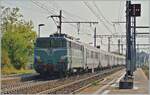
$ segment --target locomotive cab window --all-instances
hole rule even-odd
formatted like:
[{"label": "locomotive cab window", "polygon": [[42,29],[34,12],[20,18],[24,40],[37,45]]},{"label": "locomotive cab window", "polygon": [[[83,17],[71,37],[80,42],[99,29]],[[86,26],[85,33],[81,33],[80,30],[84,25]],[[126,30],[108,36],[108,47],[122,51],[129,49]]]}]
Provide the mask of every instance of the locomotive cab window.
[{"label": "locomotive cab window", "polygon": [[46,48],[50,47],[49,40],[49,38],[38,38],[36,41],[36,47],[42,48]]},{"label": "locomotive cab window", "polygon": [[58,39],[52,38],[54,39],[50,39],[50,47],[53,48],[66,47],[66,40],[64,39]]},{"label": "locomotive cab window", "polygon": [[66,47],[66,40],[64,39],[60,39],[56,38],[58,39],[52,38],[53,39],[47,38],[38,38],[36,41],[36,47],[43,48],[57,48]]}]

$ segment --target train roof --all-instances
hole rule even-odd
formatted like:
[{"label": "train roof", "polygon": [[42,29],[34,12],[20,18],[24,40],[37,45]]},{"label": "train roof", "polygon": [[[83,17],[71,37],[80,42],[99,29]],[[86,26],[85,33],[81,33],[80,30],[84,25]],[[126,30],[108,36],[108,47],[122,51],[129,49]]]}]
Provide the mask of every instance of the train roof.
[{"label": "train roof", "polygon": [[123,58],[126,56],[118,54],[110,52],[105,51],[95,47],[89,45],[89,44],[82,42],[78,41],[77,38],[70,36],[66,34],[61,34],[55,33],[53,34],[52,34],[48,37],[39,37],[42,38],[63,38],[67,40],[75,43],[83,46],[89,49],[90,50],[97,52],[100,51],[102,53],[108,55],[106,54],[119,57]]},{"label": "train roof", "polygon": [[48,37],[53,38],[64,38],[73,39],[71,40],[77,39],[75,37],[65,34],[61,34],[55,33],[53,34],[52,34]]},{"label": "train roof", "polygon": [[89,44],[82,42],[74,40],[73,40],[66,38],[66,39],[75,43],[79,43],[77,44],[82,45],[90,50],[97,52],[99,51],[104,54],[109,55],[115,56],[123,58],[126,56],[122,55],[110,52],[105,51],[95,47],[89,45]]}]

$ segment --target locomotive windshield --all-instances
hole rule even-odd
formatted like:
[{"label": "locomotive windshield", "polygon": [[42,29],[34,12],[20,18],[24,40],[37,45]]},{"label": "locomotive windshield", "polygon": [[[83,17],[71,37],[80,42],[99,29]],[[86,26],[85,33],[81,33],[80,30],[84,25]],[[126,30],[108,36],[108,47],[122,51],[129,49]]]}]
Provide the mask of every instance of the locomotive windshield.
[{"label": "locomotive windshield", "polygon": [[38,38],[36,42],[36,47],[43,48],[53,48],[66,47],[66,40],[65,39],[57,38]]},{"label": "locomotive windshield", "polygon": [[49,40],[50,42],[49,38],[37,38],[36,43],[36,47],[43,48],[49,48],[50,47]]},{"label": "locomotive windshield", "polygon": [[53,39],[55,38],[51,39],[50,43],[50,47],[55,48],[62,47],[66,47],[66,40],[64,39],[59,38],[61,39]]}]

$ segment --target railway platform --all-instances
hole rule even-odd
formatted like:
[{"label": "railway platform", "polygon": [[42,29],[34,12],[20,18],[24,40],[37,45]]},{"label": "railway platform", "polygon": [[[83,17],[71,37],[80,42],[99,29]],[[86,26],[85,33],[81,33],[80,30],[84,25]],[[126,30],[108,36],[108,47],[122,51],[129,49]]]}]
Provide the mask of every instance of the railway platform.
[{"label": "railway platform", "polygon": [[148,79],[141,68],[139,68],[135,71],[134,76],[134,85],[133,89],[118,89],[118,84],[120,83],[117,82],[111,85],[108,89],[103,92],[103,93],[108,92],[108,94],[139,94],[143,95],[144,94],[148,94],[149,92],[149,80]]},{"label": "railway platform", "polygon": [[114,95],[119,94],[119,95],[122,94],[134,94],[138,95],[136,94],[142,95],[146,94],[147,95],[149,92],[149,85],[148,87],[149,81],[148,79],[141,68],[138,68],[134,73],[134,88],[132,89],[119,89],[119,82],[121,78],[125,75],[125,70],[120,71],[113,74],[103,79],[105,80],[101,81],[95,85],[92,85],[83,90],[78,93],[83,94],[103,94],[101,95],[105,94],[103,95],[110,94]]}]

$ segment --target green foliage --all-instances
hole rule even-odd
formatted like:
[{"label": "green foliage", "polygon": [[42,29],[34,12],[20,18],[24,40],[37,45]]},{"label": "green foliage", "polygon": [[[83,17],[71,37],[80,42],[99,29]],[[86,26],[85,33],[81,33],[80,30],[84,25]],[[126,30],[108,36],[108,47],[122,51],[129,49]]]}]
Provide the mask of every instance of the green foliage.
[{"label": "green foliage", "polygon": [[9,8],[1,7],[2,9],[2,15],[3,23],[11,23],[11,24],[15,23],[19,21],[20,22],[23,16],[23,15],[19,13],[19,8],[15,7],[17,8],[12,8],[12,9],[8,7]]},{"label": "green foliage", "polygon": [[92,82],[92,85],[94,86],[98,85],[99,81],[96,81]]},{"label": "green foliage", "polygon": [[27,59],[26,57],[28,56],[27,51],[26,44],[27,42],[22,38],[18,32],[8,32],[4,33],[2,40],[2,51],[4,47],[8,52],[9,54],[9,58],[11,59],[11,63],[13,64],[15,68],[19,69],[26,63]]},{"label": "green foliage", "polygon": [[3,67],[9,64],[10,64],[10,60],[8,54],[8,52],[4,49],[3,48],[2,55],[3,55],[2,58],[2,64],[1,64]]},{"label": "green foliage", "polygon": [[2,41],[2,51],[4,54],[4,55],[2,54],[2,64],[12,64],[16,69],[20,69],[24,68],[25,70],[26,65],[29,60],[29,56],[33,55],[34,42],[36,37],[36,32],[32,30],[33,28],[33,23],[31,21],[27,22],[21,19],[22,15],[19,12],[19,8],[14,8],[12,9],[8,8],[4,8],[2,14],[3,12],[2,19],[3,22],[2,27],[3,32]]},{"label": "green foliage", "polygon": [[10,64],[6,64],[8,65],[3,66],[2,70],[1,68],[2,74],[14,74],[15,71],[16,73],[16,69]]}]

